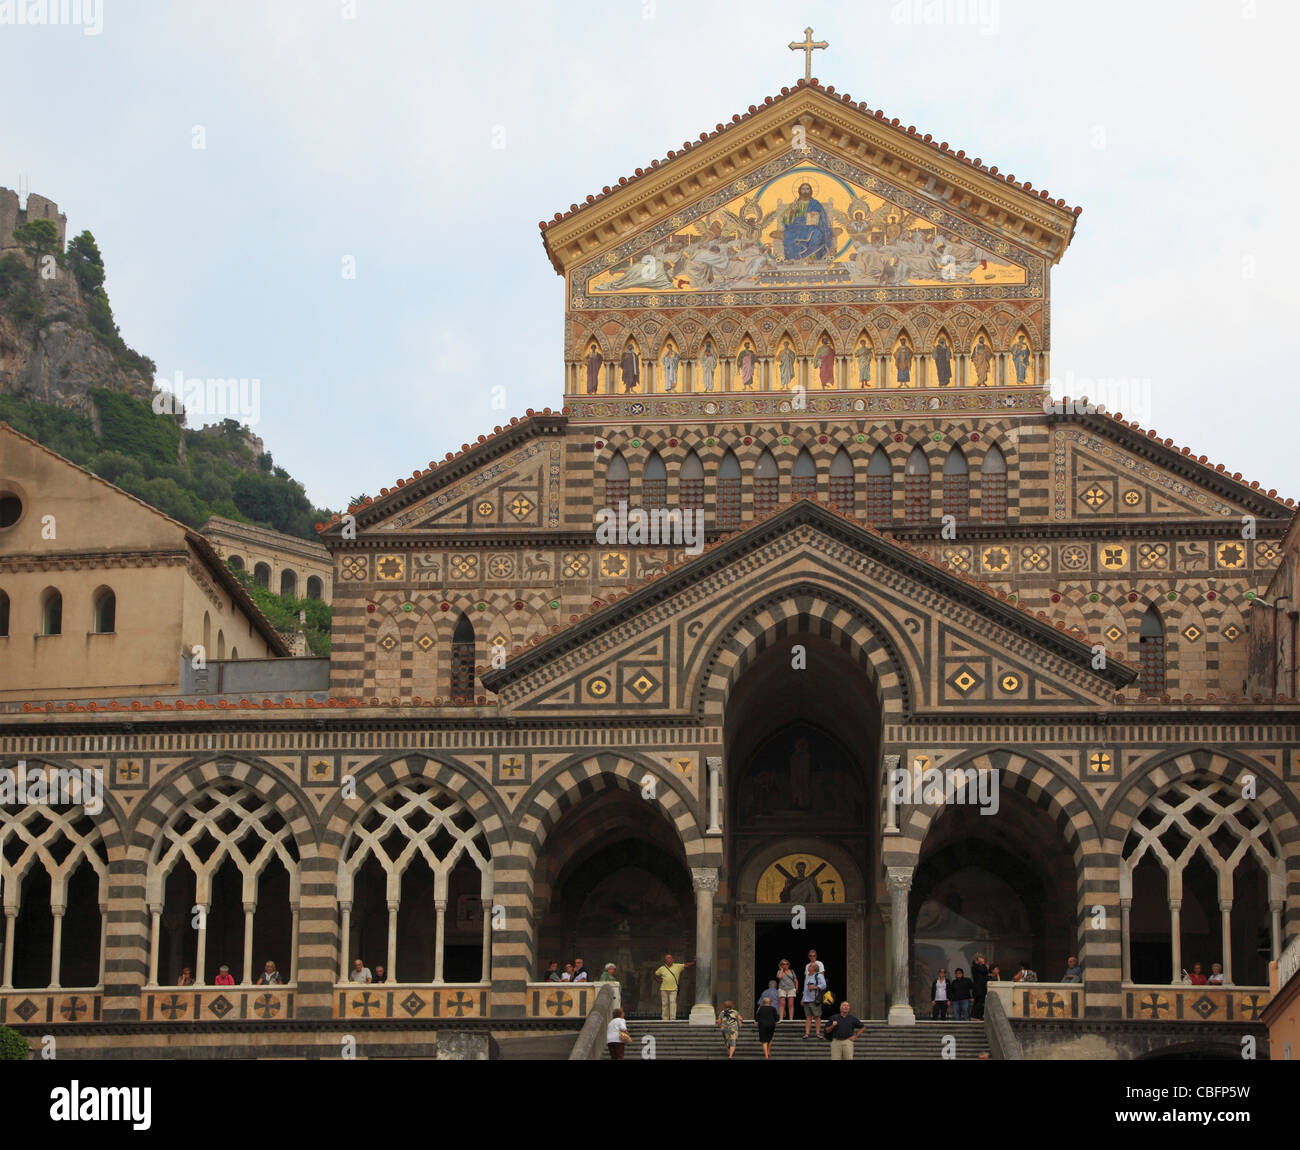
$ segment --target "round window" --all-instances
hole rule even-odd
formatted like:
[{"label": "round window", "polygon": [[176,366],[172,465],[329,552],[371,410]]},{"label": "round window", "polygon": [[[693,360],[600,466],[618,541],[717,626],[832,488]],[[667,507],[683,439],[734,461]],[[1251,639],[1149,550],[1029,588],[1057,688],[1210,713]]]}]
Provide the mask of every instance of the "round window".
[{"label": "round window", "polygon": [[6,528],[15,524],[21,516],[23,507],[21,499],[13,492],[0,492],[0,528]]}]

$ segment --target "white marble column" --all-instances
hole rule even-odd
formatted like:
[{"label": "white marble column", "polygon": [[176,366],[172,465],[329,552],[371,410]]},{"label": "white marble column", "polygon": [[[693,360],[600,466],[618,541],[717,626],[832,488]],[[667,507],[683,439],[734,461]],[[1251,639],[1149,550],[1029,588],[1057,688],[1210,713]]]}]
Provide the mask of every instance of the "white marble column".
[{"label": "white marble column", "polygon": [[339,945],[340,959],[340,982],[347,982],[349,977],[350,959],[349,955],[350,945],[350,914],[352,904],[350,900],[341,900],[339,905],[341,909],[341,924]]},{"label": "white marble column", "polygon": [[244,918],[243,965],[241,984],[249,987],[254,981],[252,970],[253,960],[253,926],[256,907],[256,902],[243,902]]},{"label": "white marble column", "polygon": [[106,958],[108,923],[108,906],[105,901],[99,905],[101,920],[100,942],[98,972],[96,985],[101,988],[104,986],[106,967]]},{"label": "white marble column", "polygon": [[706,765],[708,774],[709,794],[709,824],[705,833],[709,835],[719,835],[723,833],[720,822],[721,810],[722,756],[706,756]]},{"label": "white marble column", "polygon": [[716,1020],[712,998],[712,971],[714,952],[713,900],[718,884],[718,868],[692,867],[691,871],[696,900],[696,988],[695,1001],[689,1017],[690,1024],[714,1026]]},{"label": "white marble column", "polygon": [[6,926],[4,955],[3,978],[0,982],[0,988],[7,989],[12,989],[12,976],[15,930],[17,911],[17,907],[5,907]]},{"label": "white marble column", "polygon": [[1233,984],[1232,963],[1231,932],[1231,912],[1233,903],[1231,899],[1219,901],[1221,914],[1222,966],[1224,985],[1229,985]]},{"label": "white marble column", "polygon": [[1170,899],[1169,904],[1171,923],[1171,946],[1172,972],[1171,983],[1178,984],[1181,980],[1182,961],[1181,948],[1181,928],[1180,917],[1181,899]]},{"label": "white marble column", "polygon": [[1122,984],[1127,984],[1131,982],[1130,934],[1130,926],[1131,898],[1122,898],[1120,902],[1121,920],[1121,969]]},{"label": "white marble column", "polygon": [[883,761],[883,773],[886,789],[886,824],[883,834],[896,834],[900,831],[897,822],[898,814],[894,783],[895,773],[899,767],[901,755],[895,754],[885,755]]},{"label": "white marble column", "polygon": [[434,983],[442,983],[444,974],[445,934],[445,914],[448,900],[444,899],[435,899],[435,925],[436,933],[435,952]]},{"label": "white marble column", "polygon": [[907,931],[909,914],[908,900],[914,867],[887,867],[887,885],[891,898],[891,923],[893,939],[893,995],[888,1018],[889,1025],[915,1025],[916,1018],[910,1003],[909,972]]},{"label": "white marble column", "polygon": [[210,904],[196,904],[201,913],[200,925],[197,931],[197,945],[194,977],[196,986],[206,986],[206,944],[207,916],[210,910]]},{"label": "white marble column", "polygon": [[291,902],[291,938],[289,960],[288,979],[289,983],[296,983],[298,960],[298,953],[300,922],[300,904]]},{"label": "white marble column", "polygon": [[49,985],[51,989],[60,989],[62,935],[63,922],[66,911],[66,905],[51,904],[51,910],[53,921],[51,965]]},{"label": "white marble column", "polygon": [[388,922],[386,968],[386,974],[388,981],[396,981],[395,967],[397,944],[398,913],[400,905],[400,900],[388,900]]},{"label": "white marble column", "polygon": [[1271,934],[1271,961],[1276,962],[1279,958],[1281,949],[1282,927],[1282,912],[1284,908],[1284,901],[1270,901],[1270,907],[1272,927]]},{"label": "white marble column", "polygon": [[151,940],[148,981],[149,986],[157,986],[161,941],[161,926],[162,904],[150,904],[151,926]]}]

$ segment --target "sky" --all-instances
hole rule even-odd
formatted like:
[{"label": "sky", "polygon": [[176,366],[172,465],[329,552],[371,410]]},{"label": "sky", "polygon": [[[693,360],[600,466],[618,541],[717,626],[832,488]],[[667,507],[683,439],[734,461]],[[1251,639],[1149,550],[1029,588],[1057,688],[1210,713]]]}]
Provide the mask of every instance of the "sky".
[{"label": "sky", "polygon": [[1297,102],[1300,6],[1283,0],[1088,0],[855,0],[854,4],[644,0],[498,1],[481,7],[393,0],[61,0],[67,23],[37,24],[39,0],[0,0],[0,68],[8,104],[0,123],[0,186],[25,187],[59,202],[71,235],[89,228],[104,254],[114,312],[127,343],[155,360],[160,377],[257,379],[254,431],[317,505],[338,509],[361,492],[372,494],[527,410],[563,405],[563,284],[546,258],[537,224],[798,81],[805,58],[786,47],[808,27],[830,47],[814,54],[814,77],[1083,209],[1072,244],[1053,272],[1052,393],[1090,396],[1247,478],[1300,498],[1294,365],[1300,339],[1285,192],[1298,168],[1290,125]]}]

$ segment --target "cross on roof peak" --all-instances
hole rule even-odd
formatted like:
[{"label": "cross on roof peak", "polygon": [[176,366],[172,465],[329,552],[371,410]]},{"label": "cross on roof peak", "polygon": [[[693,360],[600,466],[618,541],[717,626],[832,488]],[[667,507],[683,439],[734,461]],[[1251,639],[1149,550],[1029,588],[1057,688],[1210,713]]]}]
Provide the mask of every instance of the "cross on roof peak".
[{"label": "cross on roof peak", "polygon": [[805,40],[801,42],[791,42],[788,47],[793,51],[804,51],[806,60],[805,80],[812,81],[811,66],[812,52],[815,50],[828,48],[828,43],[824,41],[812,41],[812,28],[808,26],[805,30]]}]

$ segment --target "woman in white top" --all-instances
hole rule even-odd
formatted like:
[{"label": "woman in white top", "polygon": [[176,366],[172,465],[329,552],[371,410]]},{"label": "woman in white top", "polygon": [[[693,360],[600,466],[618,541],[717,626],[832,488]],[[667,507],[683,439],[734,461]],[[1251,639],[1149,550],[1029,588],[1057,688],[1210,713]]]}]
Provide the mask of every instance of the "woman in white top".
[{"label": "woman in white top", "polygon": [[607,1046],[612,1060],[623,1060],[625,1052],[625,1043],[630,1040],[622,1008],[614,1008],[606,1033]]}]

